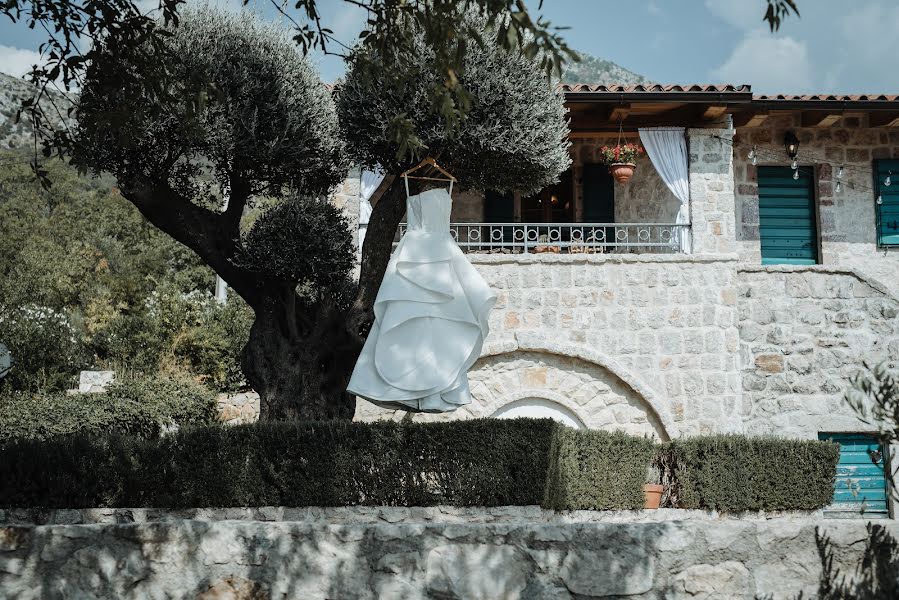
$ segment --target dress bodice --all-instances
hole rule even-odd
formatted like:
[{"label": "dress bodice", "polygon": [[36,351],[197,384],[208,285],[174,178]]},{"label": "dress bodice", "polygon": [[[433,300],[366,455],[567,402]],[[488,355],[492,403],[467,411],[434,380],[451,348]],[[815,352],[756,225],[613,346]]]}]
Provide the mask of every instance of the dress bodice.
[{"label": "dress bodice", "polygon": [[451,206],[451,199],[446,189],[432,189],[407,198],[407,231],[420,231],[442,233],[448,233],[449,229]]}]

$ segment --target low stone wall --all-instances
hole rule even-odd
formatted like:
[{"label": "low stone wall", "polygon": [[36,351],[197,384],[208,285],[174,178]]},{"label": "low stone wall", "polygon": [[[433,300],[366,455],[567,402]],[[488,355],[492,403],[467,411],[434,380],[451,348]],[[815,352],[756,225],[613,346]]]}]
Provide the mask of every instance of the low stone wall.
[{"label": "low stone wall", "polygon": [[[863,520],[843,521],[770,519],[750,521],[705,520],[633,523],[403,523],[325,524],[312,522],[206,521],[189,520],[138,524],[27,526],[0,526],[0,597],[24,599],[51,598],[235,598],[259,600],[273,598],[444,598],[636,598],[779,598],[814,597],[828,572],[834,584],[869,586],[878,579],[861,566],[866,550],[882,556],[899,534],[899,524],[889,521],[868,530]],[[886,565],[880,576],[895,579],[897,570]],[[833,562],[826,573],[819,550]]]}]

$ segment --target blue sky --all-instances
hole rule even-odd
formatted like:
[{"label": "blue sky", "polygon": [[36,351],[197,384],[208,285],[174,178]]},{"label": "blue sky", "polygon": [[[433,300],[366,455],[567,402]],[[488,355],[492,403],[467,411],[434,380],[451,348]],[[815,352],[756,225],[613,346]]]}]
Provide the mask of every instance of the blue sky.
[{"label": "blue sky", "polygon": [[[899,54],[899,0],[798,0],[802,18],[789,18],[778,33],[771,34],[761,19],[766,0],[634,0],[627,2],[608,0],[544,0],[543,14],[555,24],[572,27],[564,34],[571,47],[612,61],[661,83],[750,83],[756,93],[810,93],[814,92],[859,93],[899,93],[899,70],[894,63]],[[0,20],[0,71],[18,75],[37,59],[36,50],[42,39],[39,33]],[[352,43],[363,23],[363,12],[340,0],[320,0],[326,22],[342,40]],[[343,67],[340,58],[315,56],[314,60],[328,82],[340,76]],[[250,6],[267,19],[276,19],[267,0],[252,0]],[[241,0],[215,0],[230,10],[240,10]],[[529,5],[536,9],[537,0],[528,0]],[[150,7],[155,0],[141,0]]]}]

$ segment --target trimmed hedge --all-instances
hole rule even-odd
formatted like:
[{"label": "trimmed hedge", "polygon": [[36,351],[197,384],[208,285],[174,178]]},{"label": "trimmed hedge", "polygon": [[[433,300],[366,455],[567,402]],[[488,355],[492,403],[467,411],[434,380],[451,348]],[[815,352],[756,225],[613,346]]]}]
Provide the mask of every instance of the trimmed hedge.
[{"label": "trimmed hedge", "polygon": [[[364,505],[425,506],[440,505],[477,506],[548,504],[554,508],[636,508],[643,505],[640,491],[650,457],[649,440],[602,432],[576,432],[547,419],[483,419],[445,423],[275,423],[186,429],[153,441],[118,434],[100,437],[73,436],[48,442],[20,441],[0,449],[0,507],[72,507],[335,506]],[[564,465],[548,477],[550,464]],[[598,492],[590,482],[602,486]]]},{"label": "trimmed hedge", "polygon": [[544,504],[545,508],[586,510],[639,509],[644,507],[643,485],[646,481],[648,467],[653,457],[655,448],[652,439],[633,437],[620,432],[613,433],[591,430],[586,431],[560,427],[553,439]]},{"label": "trimmed hedge", "polygon": [[163,378],[158,377],[150,380],[134,379],[115,382],[104,393],[88,394],[47,393],[39,395],[13,392],[0,396],[0,446],[18,439],[43,441],[74,433],[99,434],[115,431],[153,439],[174,426],[209,425],[217,421],[217,407],[214,395],[204,387],[185,379]]},{"label": "trimmed hedge", "polygon": [[731,434],[679,439],[664,445],[657,455],[657,462],[670,486],[671,501],[679,508],[708,509],[730,512],[770,510],[815,510],[828,505],[832,499],[839,452],[838,443],[765,437],[749,437]]}]

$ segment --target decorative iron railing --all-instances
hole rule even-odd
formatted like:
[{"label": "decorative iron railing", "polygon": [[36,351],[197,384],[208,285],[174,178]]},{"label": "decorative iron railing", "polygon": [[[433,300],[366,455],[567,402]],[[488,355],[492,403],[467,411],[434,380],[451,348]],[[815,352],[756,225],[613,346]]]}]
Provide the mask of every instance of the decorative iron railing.
[{"label": "decorative iron railing", "polygon": [[[689,235],[690,224],[648,223],[450,223],[450,233],[463,252],[502,253],[612,253],[633,252],[680,253],[681,237]],[[397,243],[406,230],[406,223],[401,223],[396,241]]]}]

